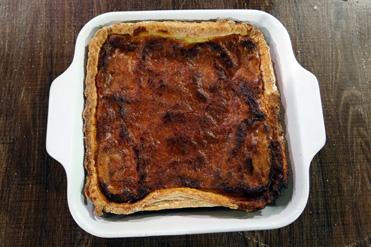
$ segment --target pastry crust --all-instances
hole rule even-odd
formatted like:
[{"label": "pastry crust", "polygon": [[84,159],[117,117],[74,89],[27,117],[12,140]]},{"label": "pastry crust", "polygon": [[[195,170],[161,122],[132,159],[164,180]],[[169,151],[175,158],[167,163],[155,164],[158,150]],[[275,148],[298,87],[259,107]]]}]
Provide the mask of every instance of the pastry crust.
[{"label": "pastry crust", "polygon": [[[264,102],[259,102],[264,106],[265,112],[275,115],[279,115],[280,107],[279,93],[276,87],[275,80],[269,49],[261,32],[256,28],[248,24],[223,20],[221,21],[190,22],[168,21],[161,22],[150,21],[116,24],[102,28],[96,32],[89,45],[85,86],[85,106],[83,114],[84,124],[85,157],[84,164],[87,172],[85,190],[85,194],[94,204],[96,214],[100,216],[104,213],[129,214],[141,211],[149,211],[178,208],[203,207],[211,207],[220,206],[235,209],[242,209],[246,211],[251,211],[262,208],[268,203],[272,202],[279,194],[281,189],[287,182],[288,170],[285,141],[280,123],[274,123],[280,156],[278,168],[279,173],[273,182],[273,190],[261,197],[248,199],[232,197],[209,191],[186,187],[161,189],[153,191],[140,200],[129,203],[120,203],[109,200],[100,188],[96,162],[96,154],[97,148],[96,137],[97,133],[96,124],[97,91],[96,84],[96,78],[98,71],[99,54],[102,46],[111,34],[132,34],[139,31],[144,27],[147,35],[160,35],[164,37],[174,38],[191,42],[204,42],[212,38],[231,34],[248,35],[257,46],[261,62],[260,67],[262,79],[264,86]],[[275,121],[270,119],[268,114],[268,121]]]}]

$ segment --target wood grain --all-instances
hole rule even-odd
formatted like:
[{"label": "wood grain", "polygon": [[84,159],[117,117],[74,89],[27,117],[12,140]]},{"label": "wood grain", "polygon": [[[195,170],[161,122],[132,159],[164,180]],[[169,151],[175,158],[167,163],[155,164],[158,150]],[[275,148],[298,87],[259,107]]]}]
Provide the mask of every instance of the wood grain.
[{"label": "wood grain", "polygon": [[[107,1],[103,0],[85,1],[72,0],[64,1],[31,0],[26,1],[0,0],[0,59],[1,88],[0,92],[0,244],[7,246],[301,246],[371,246],[371,207],[370,203],[371,143],[371,0],[262,0],[217,0],[213,1],[147,0]],[[248,232],[122,239],[100,239],[87,234],[76,225],[68,210],[66,195],[66,177],[62,167],[46,154],[45,139],[49,88],[52,80],[65,70],[72,60],[75,39],[82,26],[91,18],[101,13],[118,10],[175,9],[190,9],[194,8],[253,8],[267,11],[281,20],[290,33],[298,61],[319,77],[327,134],[327,145],[314,159],[311,166],[311,191],[307,207],[298,220],[285,228],[269,231]]]}]

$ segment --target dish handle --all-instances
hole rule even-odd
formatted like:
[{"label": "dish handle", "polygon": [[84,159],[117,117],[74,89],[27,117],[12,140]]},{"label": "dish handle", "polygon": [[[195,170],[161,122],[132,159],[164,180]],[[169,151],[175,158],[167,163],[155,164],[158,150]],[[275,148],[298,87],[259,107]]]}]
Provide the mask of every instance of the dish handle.
[{"label": "dish handle", "polygon": [[46,147],[48,153],[51,156],[66,168],[71,161],[72,153],[73,121],[72,116],[74,108],[73,105],[74,102],[73,97],[74,92],[73,92],[71,83],[73,82],[73,67],[69,66],[67,70],[55,79],[50,86],[49,99],[48,120],[47,124]]},{"label": "dish handle", "polygon": [[302,137],[302,156],[309,169],[311,161],[316,153],[323,147],[326,141],[325,127],[324,122],[320,92],[319,83],[316,76],[298,64],[297,73],[296,78],[300,80],[297,81],[296,94],[298,98],[297,102],[300,102],[298,108],[298,114],[300,114],[300,130]]}]

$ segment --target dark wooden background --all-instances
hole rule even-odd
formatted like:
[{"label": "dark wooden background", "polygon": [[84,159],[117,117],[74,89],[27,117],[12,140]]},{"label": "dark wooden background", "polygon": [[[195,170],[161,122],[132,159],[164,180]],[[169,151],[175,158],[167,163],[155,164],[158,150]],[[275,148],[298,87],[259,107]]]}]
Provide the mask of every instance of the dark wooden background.
[{"label": "dark wooden background", "polygon": [[[371,157],[371,0],[218,0],[202,1],[160,0],[94,1],[0,0],[0,203],[0,246],[194,246],[371,246],[371,187],[370,183]],[[45,153],[45,143],[49,85],[54,79],[67,68],[72,59],[75,39],[80,29],[89,19],[103,12],[125,10],[166,9],[182,9],[186,8],[254,8],[269,12],[282,21],[291,35],[295,53],[299,62],[317,75],[320,83],[327,134],[327,145],[314,159],[311,166],[311,189],[309,201],[304,212],[296,222],[285,228],[268,231],[122,239],[100,239],[87,234],[76,225],[69,213],[66,196],[66,178],[63,168]]]}]

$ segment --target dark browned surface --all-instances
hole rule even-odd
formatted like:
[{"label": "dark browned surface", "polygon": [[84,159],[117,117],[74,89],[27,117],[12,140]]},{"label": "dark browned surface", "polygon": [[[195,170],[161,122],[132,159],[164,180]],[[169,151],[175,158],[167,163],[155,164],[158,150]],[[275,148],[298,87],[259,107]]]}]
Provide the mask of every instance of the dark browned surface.
[{"label": "dark browned surface", "polygon": [[[215,38],[207,42],[188,44],[175,39],[152,36],[138,36],[136,30],[146,30],[143,26],[134,30],[134,36],[111,34],[102,46],[99,54],[98,71],[94,82],[97,88],[96,135],[97,150],[95,156],[95,162],[101,191],[110,201],[132,203],[139,201],[155,190],[172,188],[189,187],[230,196],[241,209],[252,210],[260,209],[275,199],[287,180],[287,162],[282,161],[286,156],[278,138],[282,136],[277,107],[279,95],[268,96],[264,92],[264,82],[260,65],[262,61],[258,47],[249,36],[231,35]],[[250,167],[246,168],[247,161]]]},{"label": "dark browned surface", "polygon": [[[1,60],[0,67],[1,82],[0,91],[0,244],[7,246],[192,246],[369,246],[371,239],[370,170],[371,158],[370,149],[371,85],[371,2],[367,0],[305,0],[203,1],[143,1],[139,0],[117,1],[50,1],[42,0],[24,1],[0,0],[0,56]],[[66,197],[66,178],[62,167],[45,153],[45,137],[49,86],[53,79],[67,68],[72,59],[75,39],[80,28],[92,17],[105,11],[156,9],[197,8],[257,8],[270,12],[282,21],[291,35],[295,52],[300,63],[316,74],[320,82],[327,133],[327,145],[313,160],[311,168],[311,190],[308,204],[304,212],[296,222],[285,228],[269,231],[124,239],[99,239],[83,232],[74,222],[68,211]]]}]

